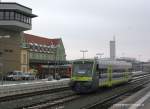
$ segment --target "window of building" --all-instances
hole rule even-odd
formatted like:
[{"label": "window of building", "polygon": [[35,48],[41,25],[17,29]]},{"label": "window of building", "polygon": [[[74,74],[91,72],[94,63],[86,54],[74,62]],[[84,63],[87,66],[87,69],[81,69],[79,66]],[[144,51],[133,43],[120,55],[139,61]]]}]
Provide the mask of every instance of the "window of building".
[{"label": "window of building", "polygon": [[27,23],[27,18],[28,17],[24,16],[24,22]]},{"label": "window of building", "polygon": [[37,59],[40,59],[40,53],[37,53]]},{"label": "window of building", "polygon": [[4,18],[5,16],[5,20],[9,20],[10,12],[7,12],[6,10],[5,14]]},{"label": "window of building", "polygon": [[38,59],[42,60],[42,54],[39,54],[39,58]]},{"label": "window of building", "polygon": [[0,20],[3,20],[4,18],[4,12],[0,11]]},{"label": "window of building", "polygon": [[10,49],[9,51],[10,53],[14,51]]},{"label": "window of building", "polygon": [[15,19],[19,21],[20,21],[20,16],[22,16],[18,13],[15,13]]},{"label": "window of building", "polygon": [[12,10],[12,12],[10,12],[10,20],[14,20],[15,16],[15,14]]},{"label": "window of building", "polygon": [[26,54],[23,54],[23,64],[24,64],[28,63],[26,61]]},{"label": "window of building", "polygon": [[29,24],[31,24],[31,18],[29,18]]},{"label": "window of building", "polygon": [[46,54],[46,60],[48,60],[48,54]]},{"label": "window of building", "polygon": [[20,14],[20,21],[24,22],[24,15]]},{"label": "window of building", "polygon": [[0,14],[0,20],[15,20],[29,24],[31,24],[31,17],[25,15],[21,13],[13,11],[7,11],[3,10],[3,12],[1,9]]}]

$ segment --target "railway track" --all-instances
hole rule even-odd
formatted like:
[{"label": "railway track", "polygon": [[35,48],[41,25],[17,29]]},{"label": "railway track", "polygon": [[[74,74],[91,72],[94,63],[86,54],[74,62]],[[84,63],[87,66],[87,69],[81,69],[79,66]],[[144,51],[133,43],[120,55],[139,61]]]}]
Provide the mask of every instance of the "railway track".
[{"label": "railway track", "polygon": [[58,109],[63,108],[64,108],[63,103],[66,102],[76,99],[82,97],[79,95],[73,95],[71,96],[59,98],[55,100],[47,102],[47,103],[34,106],[25,108],[23,109],[47,109],[51,108],[55,109],[60,108]]},{"label": "railway track", "polygon": [[115,103],[119,102],[118,101],[123,99],[127,96],[129,96],[141,89],[143,85],[148,84],[146,83],[150,82],[149,80],[146,80],[146,81],[143,79],[141,79],[141,81],[138,80],[133,82],[137,82],[135,83],[139,85],[137,85],[133,84],[135,85],[130,85],[127,87],[123,87],[125,88],[115,90],[114,92],[109,95],[111,96],[108,96],[108,95],[104,97],[104,99],[99,100],[92,104],[90,104],[81,108],[82,109],[100,109],[98,108],[102,109],[106,109],[108,108]]},{"label": "railway track", "polygon": [[64,90],[62,91],[63,90],[51,93],[44,94],[40,95],[32,96],[28,97],[30,96],[23,98],[17,99],[6,101],[0,102],[0,109],[21,109],[31,106],[39,104],[44,104],[49,101],[49,102],[54,101],[57,99],[64,98],[70,96],[68,97],[75,95],[73,94],[75,93],[70,90]]},{"label": "railway track", "polygon": [[41,91],[29,92],[31,93],[25,93],[13,95],[8,96],[0,97],[0,105],[1,103],[1,102],[10,101],[24,98],[34,96],[42,95],[43,94],[47,94],[52,93],[50,94],[54,93],[59,92],[66,90],[70,90],[70,88],[68,87],[60,87],[62,88],[49,89]]},{"label": "railway track", "polygon": [[[54,109],[59,108],[59,109],[63,108],[68,109],[72,109],[74,108],[70,107],[70,104],[74,104],[71,106],[76,107],[73,109],[79,109],[77,108],[85,109],[89,109],[95,106],[97,106],[98,102],[100,104],[105,102],[108,101],[106,100],[111,101],[111,97],[113,99],[118,96],[118,97],[128,92],[134,88],[135,86],[137,87],[141,87],[138,85],[142,84],[146,84],[148,82],[147,78],[150,77],[150,74],[149,74],[141,76],[141,75],[138,77],[136,77],[128,84],[122,86],[114,87],[116,88],[103,89],[99,91],[95,94],[83,95],[78,95],[73,92],[69,89],[69,87],[60,88],[48,90],[33,92],[35,93],[29,93],[21,94],[13,96],[9,96],[2,98],[0,98],[0,107],[3,109]],[[90,98],[93,98],[93,102],[89,103],[87,101],[90,101],[91,101]],[[126,90],[127,91],[123,93],[123,88],[126,89],[128,89],[128,91]],[[96,95],[99,99],[94,98]],[[138,86],[135,85],[137,82]],[[116,96],[113,97],[112,95],[116,95]],[[78,102],[79,103],[74,103],[74,102]],[[87,100],[84,99],[90,99],[86,101]],[[105,100],[104,102],[101,100]],[[85,100],[85,103],[83,103],[84,101]],[[115,91],[118,90],[118,92]],[[121,91],[122,93],[120,93]],[[117,95],[116,94],[117,92]],[[108,99],[105,99],[106,98]],[[73,106],[74,105],[76,106]]]},{"label": "railway track", "polygon": [[[128,84],[122,86],[114,87],[116,88],[106,89],[102,90],[95,94],[85,95],[74,95],[61,98],[55,99],[56,100],[46,102],[46,103],[40,104],[33,106],[27,107],[24,109],[97,109],[101,108],[98,106],[104,107],[108,106],[108,104],[106,103],[112,102],[110,101],[116,98],[120,97],[128,93],[130,93],[138,90],[140,87],[149,82],[149,79],[150,75],[148,74],[143,76],[137,77]],[[87,101],[93,101],[89,103]],[[106,104],[107,105],[102,105],[102,104]],[[94,99],[89,99],[92,98]],[[107,108],[103,108],[105,109]]]}]

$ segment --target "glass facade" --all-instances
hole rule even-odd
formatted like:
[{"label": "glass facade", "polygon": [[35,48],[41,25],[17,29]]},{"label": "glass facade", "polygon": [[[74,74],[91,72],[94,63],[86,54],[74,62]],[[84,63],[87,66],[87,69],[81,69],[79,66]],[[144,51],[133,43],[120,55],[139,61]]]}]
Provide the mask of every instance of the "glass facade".
[{"label": "glass facade", "polygon": [[43,60],[54,60],[54,55],[53,57],[54,54],[41,53],[35,52],[30,52],[30,57],[28,58],[32,59]]},{"label": "glass facade", "polygon": [[21,13],[15,11],[1,10],[0,11],[0,20],[12,20],[19,21],[24,23],[31,24],[31,17],[28,16]]}]

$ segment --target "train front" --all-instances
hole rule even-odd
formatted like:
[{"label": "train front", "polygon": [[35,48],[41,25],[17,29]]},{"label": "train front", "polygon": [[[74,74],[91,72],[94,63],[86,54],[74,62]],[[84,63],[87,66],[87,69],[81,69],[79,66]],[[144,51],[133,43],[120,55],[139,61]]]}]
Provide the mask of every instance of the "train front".
[{"label": "train front", "polygon": [[92,82],[93,73],[94,67],[93,69],[94,65],[94,62],[90,60],[78,60],[77,62],[77,60],[73,62],[73,65],[72,74],[70,86],[71,86],[72,90],[78,93],[87,93],[92,91],[93,89],[93,80]]}]

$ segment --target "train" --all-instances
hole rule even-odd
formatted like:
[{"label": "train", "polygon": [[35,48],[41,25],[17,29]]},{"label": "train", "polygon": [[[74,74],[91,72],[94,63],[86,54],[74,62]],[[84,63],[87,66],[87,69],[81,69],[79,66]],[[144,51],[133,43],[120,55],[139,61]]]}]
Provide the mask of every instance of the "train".
[{"label": "train", "polygon": [[87,93],[95,91],[102,87],[110,87],[124,83],[126,83],[132,80],[132,64],[124,61],[120,61],[107,59],[76,59],[72,64],[72,73],[71,77],[70,86],[72,90],[78,93]]}]

